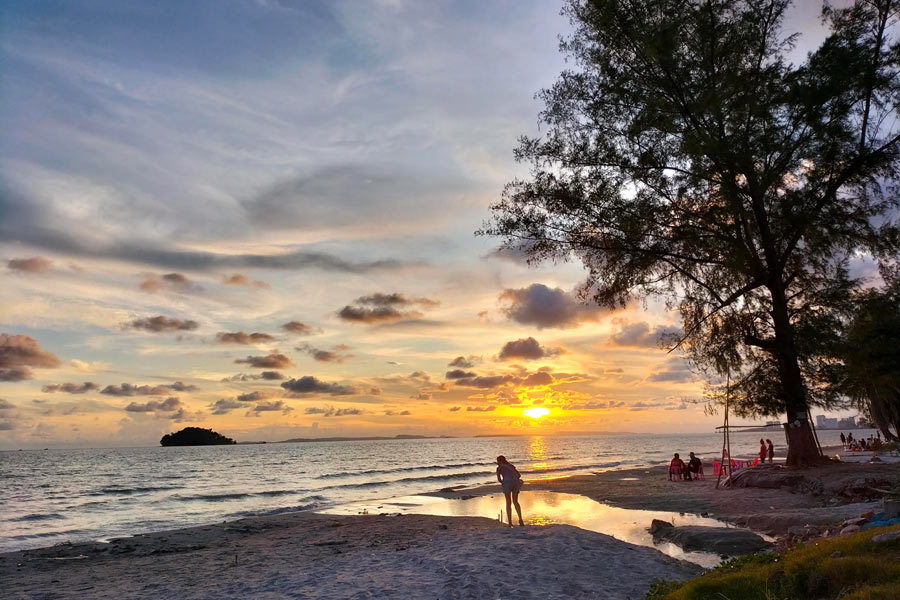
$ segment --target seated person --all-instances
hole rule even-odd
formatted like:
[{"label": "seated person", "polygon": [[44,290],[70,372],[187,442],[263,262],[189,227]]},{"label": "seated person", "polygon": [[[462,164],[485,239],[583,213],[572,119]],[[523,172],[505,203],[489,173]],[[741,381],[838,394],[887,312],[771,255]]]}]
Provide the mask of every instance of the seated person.
[{"label": "seated person", "polygon": [[693,479],[697,479],[700,473],[702,466],[701,460],[692,452],[689,452],[690,458],[688,465],[688,470],[689,478]]},{"label": "seated person", "polygon": [[669,466],[669,480],[682,480],[682,474],[685,470],[685,463],[680,458],[678,453],[675,453],[673,458]]}]

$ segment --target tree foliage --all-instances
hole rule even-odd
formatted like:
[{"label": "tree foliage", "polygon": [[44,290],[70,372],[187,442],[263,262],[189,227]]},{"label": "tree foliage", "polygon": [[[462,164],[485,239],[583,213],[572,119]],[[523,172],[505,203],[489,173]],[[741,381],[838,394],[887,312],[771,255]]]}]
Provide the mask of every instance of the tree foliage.
[{"label": "tree foliage", "polygon": [[232,439],[224,436],[210,429],[194,427],[187,427],[177,432],[166,434],[161,438],[160,443],[163,446],[187,446],[210,445],[228,445],[237,443]]},{"label": "tree foliage", "polygon": [[583,292],[601,305],[622,307],[630,297],[662,296],[682,316],[684,335],[677,343],[704,372],[733,375],[738,410],[746,414],[785,414],[799,431],[789,438],[789,464],[812,460],[817,453],[806,421],[810,404],[827,405],[837,401],[834,364],[821,359],[838,340],[841,316],[857,283],[849,274],[849,260],[861,252],[883,261],[895,260],[900,250],[898,227],[887,217],[896,207],[900,131],[893,122],[898,100],[898,47],[891,38],[898,0],[859,0],[843,11],[825,7],[822,15],[832,34],[799,66],[786,60],[796,40],[780,29],[789,0],[569,0],[564,9],[575,31],[560,44],[573,66],[539,96],[546,106],[540,117],[546,133],[540,138],[521,137],[516,158],[531,165],[530,177],[509,183],[482,233],[504,237],[504,245],[526,252],[532,261],[577,258],[589,271]]}]

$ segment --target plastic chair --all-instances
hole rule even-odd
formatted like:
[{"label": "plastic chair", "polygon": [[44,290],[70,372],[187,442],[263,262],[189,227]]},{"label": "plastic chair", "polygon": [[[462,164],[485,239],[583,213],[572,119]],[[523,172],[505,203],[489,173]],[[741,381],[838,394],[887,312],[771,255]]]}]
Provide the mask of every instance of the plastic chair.
[{"label": "plastic chair", "polygon": [[683,479],[682,473],[680,467],[674,466],[676,467],[670,467],[669,472],[669,479],[672,481],[682,481]]}]

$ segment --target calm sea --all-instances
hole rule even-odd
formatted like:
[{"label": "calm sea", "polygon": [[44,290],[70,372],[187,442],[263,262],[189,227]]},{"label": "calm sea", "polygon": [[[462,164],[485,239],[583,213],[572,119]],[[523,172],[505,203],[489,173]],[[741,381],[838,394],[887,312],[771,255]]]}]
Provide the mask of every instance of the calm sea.
[{"label": "calm sea", "polygon": [[[0,452],[0,552],[32,548],[68,541],[100,540],[151,531],[204,524],[255,515],[329,508],[341,504],[419,494],[453,486],[470,486],[494,482],[495,456],[503,454],[518,467],[526,480],[666,463],[673,452],[695,452],[709,463],[721,450],[721,436],[712,434],[655,435],[619,434],[587,436],[560,436],[328,442],[198,447],[168,447],[22,451]],[[732,435],[732,456],[751,457],[757,453],[759,432]],[[773,431],[764,435],[773,439],[778,457],[784,455],[784,435]],[[838,432],[819,432],[822,445],[837,444]]]}]

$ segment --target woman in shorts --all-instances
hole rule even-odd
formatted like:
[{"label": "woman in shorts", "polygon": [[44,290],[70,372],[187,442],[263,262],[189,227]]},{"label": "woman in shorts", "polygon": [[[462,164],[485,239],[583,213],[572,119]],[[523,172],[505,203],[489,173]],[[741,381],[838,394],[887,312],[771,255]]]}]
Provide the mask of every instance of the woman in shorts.
[{"label": "woman in shorts", "polygon": [[514,505],[517,513],[520,526],[524,526],[521,509],[520,505],[518,501],[518,496],[523,484],[520,473],[503,455],[497,457],[497,462],[498,466],[496,470],[497,479],[501,484],[504,494],[506,502],[507,521],[510,527],[512,527],[511,512],[511,505]]}]

